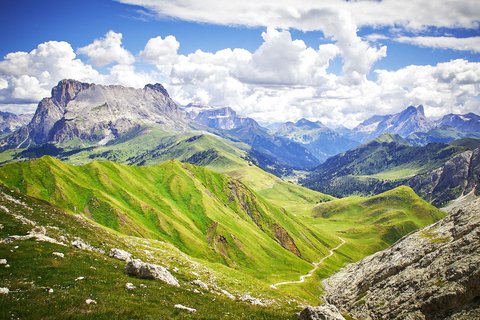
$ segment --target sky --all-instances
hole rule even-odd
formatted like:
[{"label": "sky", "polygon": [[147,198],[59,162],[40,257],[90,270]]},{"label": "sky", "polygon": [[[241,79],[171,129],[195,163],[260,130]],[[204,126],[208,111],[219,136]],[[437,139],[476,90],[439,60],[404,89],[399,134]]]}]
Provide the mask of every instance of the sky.
[{"label": "sky", "polygon": [[202,0],[103,0],[63,1],[1,0],[0,5],[0,76],[0,110],[18,113],[34,112],[40,99],[50,96],[50,91],[61,79],[68,78],[86,82],[141,87],[148,83],[162,83],[176,102],[181,105],[192,103],[215,107],[230,106],[240,114],[265,122],[295,121],[303,117],[321,121],[328,125],[352,127],[373,115],[395,113],[411,105],[423,104],[428,117],[439,117],[447,113],[480,113],[480,5],[477,0],[346,1],[340,0],[250,0],[234,1]]}]

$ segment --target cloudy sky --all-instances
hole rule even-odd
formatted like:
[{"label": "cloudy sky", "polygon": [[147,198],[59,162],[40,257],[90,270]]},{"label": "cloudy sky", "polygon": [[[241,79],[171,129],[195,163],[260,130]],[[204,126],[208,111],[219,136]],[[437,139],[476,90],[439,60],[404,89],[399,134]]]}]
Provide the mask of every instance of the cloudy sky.
[{"label": "cloudy sky", "polygon": [[295,120],[304,117],[322,121],[332,126],[345,125],[350,127],[372,115],[398,112],[409,105],[424,104],[427,115],[437,117],[447,113],[480,112],[480,6],[477,0],[344,1],[340,0],[244,0],[238,1],[202,0],[95,0],[73,1],[2,0],[0,4],[0,111],[33,112],[39,100],[50,95],[50,88],[63,78],[72,78],[88,82],[142,87],[147,83],[161,82],[179,104],[197,103],[213,106],[230,106],[240,113],[264,122]]}]

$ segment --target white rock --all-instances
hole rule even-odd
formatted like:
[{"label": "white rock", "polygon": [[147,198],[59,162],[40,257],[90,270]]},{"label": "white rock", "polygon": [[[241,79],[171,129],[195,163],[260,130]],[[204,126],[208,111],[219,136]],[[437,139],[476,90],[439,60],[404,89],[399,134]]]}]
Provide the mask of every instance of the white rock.
[{"label": "white rock", "polygon": [[179,282],[167,269],[162,266],[154,264],[144,262],[139,259],[134,259],[127,262],[125,268],[125,272],[129,275],[144,279],[157,279],[165,282],[168,284],[179,287]]},{"label": "white rock", "polygon": [[133,255],[128,252],[117,248],[112,248],[109,253],[109,256],[113,258],[125,261],[129,261]]},{"label": "white rock", "polygon": [[9,293],[9,289],[5,287],[0,287],[0,294],[7,294]]},{"label": "white rock", "polygon": [[196,285],[202,289],[204,290],[208,290],[209,289],[207,283],[206,285],[203,281],[196,279],[198,280],[194,280],[193,279],[192,284]]},{"label": "white rock", "polygon": [[174,307],[175,308],[183,310],[188,312],[195,313],[197,310],[193,308],[187,307],[183,305],[179,304],[175,304]]},{"label": "white rock", "polygon": [[235,297],[235,296],[228,292],[228,291],[222,289],[220,290],[222,294],[223,294],[229,298],[233,300],[237,299]]},{"label": "white rock", "polygon": [[59,252],[53,252],[52,254],[59,257],[64,258],[64,254]]},{"label": "white rock", "polygon": [[136,289],[136,286],[132,284],[134,283],[126,283],[125,285],[125,289],[129,290],[133,290]]},{"label": "white rock", "polygon": [[85,277],[81,276],[79,278],[78,276],[75,280],[75,281],[79,281],[85,279]]},{"label": "white rock", "polygon": [[142,288],[146,288],[148,287],[144,284],[140,284],[139,287]]},{"label": "white rock", "polygon": [[48,293],[52,293],[55,291],[51,288],[49,288]]},{"label": "white rock", "polygon": [[90,299],[86,299],[85,303],[89,305],[92,304],[97,304],[96,300]]},{"label": "white rock", "polygon": [[8,264],[4,266],[6,267],[4,268],[10,268],[10,265]]},{"label": "white rock", "polygon": [[0,265],[6,265],[7,264],[7,260],[5,259],[0,259]]}]

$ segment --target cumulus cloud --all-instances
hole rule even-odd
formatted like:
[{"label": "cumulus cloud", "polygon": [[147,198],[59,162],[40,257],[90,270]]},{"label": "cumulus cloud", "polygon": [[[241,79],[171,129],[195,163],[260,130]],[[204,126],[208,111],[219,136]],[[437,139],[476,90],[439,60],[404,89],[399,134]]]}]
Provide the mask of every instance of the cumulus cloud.
[{"label": "cumulus cloud", "polygon": [[169,73],[171,65],[177,62],[177,52],[180,46],[180,44],[177,40],[174,35],[170,35],[163,38],[159,36],[149,39],[145,47],[140,53],[139,55],[148,62],[156,65],[159,70],[165,69],[163,71]]},{"label": "cumulus cloud", "polygon": [[[53,41],[41,44],[30,52],[17,52],[8,54],[0,64],[0,107],[11,109],[16,103],[22,111],[30,103],[49,95],[50,89],[62,78],[74,78],[82,81],[109,84],[119,84],[138,87],[164,79],[163,83],[173,98],[181,104],[196,103],[218,106],[231,106],[240,113],[266,122],[294,120],[304,117],[320,120],[330,125],[344,124],[352,126],[372,115],[397,112],[411,104],[423,104],[428,115],[437,116],[449,112],[463,113],[480,110],[480,63],[461,59],[424,66],[411,65],[397,70],[376,70],[376,81],[369,80],[364,76],[384,54],[384,49],[368,45],[358,37],[353,24],[340,33],[332,34],[333,43],[320,45],[317,49],[310,47],[304,41],[292,38],[292,34],[287,30],[268,28],[262,33],[263,43],[253,52],[240,48],[228,48],[212,52],[199,50],[186,55],[178,53],[179,44],[174,36],[156,37],[149,40],[139,55],[145,61],[152,64],[151,69],[139,70],[135,64],[117,63],[102,72],[78,59],[69,43]],[[340,56],[343,60],[343,72],[339,75],[327,72],[332,59]],[[355,52],[366,52],[365,56],[359,57]],[[325,19],[325,26],[334,23]],[[352,49],[346,46],[352,42]]]},{"label": "cumulus cloud", "polygon": [[424,36],[408,37],[402,36],[394,39],[395,41],[425,47],[445,49],[449,49],[461,51],[469,51],[477,53],[480,53],[480,37],[473,37],[461,38],[441,36],[437,37],[433,36]]},{"label": "cumulus cloud", "polygon": [[66,78],[73,78],[83,81],[102,82],[102,76],[92,66],[85,64],[77,58],[70,44],[66,42],[50,41],[39,45],[33,50],[29,52],[15,52],[7,54],[0,63],[0,77],[3,81],[0,91],[0,103],[32,103],[37,102],[44,97],[49,95],[52,86],[61,79]]},{"label": "cumulus cloud", "polygon": [[336,45],[330,44],[323,45],[317,50],[306,46],[303,40],[292,40],[290,32],[286,31],[278,31],[273,28],[269,28],[262,33],[263,43],[253,54],[248,56],[248,62],[241,65],[237,65],[232,74],[237,77],[243,82],[254,84],[289,85],[317,85],[328,82],[326,69],[328,68],[330,61],[338,55],[339,49]]},{"label": "cumulus cloud", "polygon": [[104,66],[115,62],[115,63],[127,65],[134,63],[135,59],[131,53],[122,46],[122,34],[112,31],[108,31],[103,38],[97,39],[90,44],[77,50],[77,53],[87,55],[94,66]]}]

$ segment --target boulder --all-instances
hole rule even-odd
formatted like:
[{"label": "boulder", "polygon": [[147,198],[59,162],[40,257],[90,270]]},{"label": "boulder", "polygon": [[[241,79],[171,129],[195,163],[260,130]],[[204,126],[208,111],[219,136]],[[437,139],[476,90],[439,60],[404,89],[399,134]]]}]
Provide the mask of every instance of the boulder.
[{"label": "boulder", "polygon": [[134,259],[129,261],[128,261],[125,267],[125,271],[128,275],[133,276],[144,279],[157,279],[174,286],[179,286],[179,282],[167,269],[162,266],[155,264],[148,263],[144,262],[139,259]]},{"label": "boulder", "polygon": [[196,285],[202,289],[206,291],[208,291],[208,288],[209,290],[207,283],[206,285],[203,281],[196,279],[198,280],[194,280],[193,279],[192,284]]},{"label": "boulder", "polygon": [[340,313],[338,309],[334,305],[327,304],[317,307],[308,307],[303,310],[300,314],[300,319],[305,320],[346,320]]},{"label": "boulder", "polygon": [[193,308],[187,307],[183,305],[179,304],[176,304],[175,303],[174,308],[183,310],[191,313],[195,313],[197,310]]},{"label": "boulder", "polygon": [[59,252],[53,252],[52,254],[61,258],[64,258],[64,254]]},{"label": "boulder", "polygon": [[112,248],[109,253],[109,256],[113,258],[125,261],[129,261],[133,255],[128,252],[117,248]]},{"label": "boulder", "polygon": [[136,289],[136,286],[132,284],[134,283],[126,283],[125,288],[125,289],[129,290],[133,290]]}]

